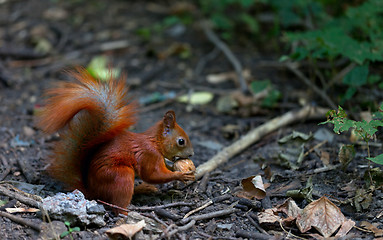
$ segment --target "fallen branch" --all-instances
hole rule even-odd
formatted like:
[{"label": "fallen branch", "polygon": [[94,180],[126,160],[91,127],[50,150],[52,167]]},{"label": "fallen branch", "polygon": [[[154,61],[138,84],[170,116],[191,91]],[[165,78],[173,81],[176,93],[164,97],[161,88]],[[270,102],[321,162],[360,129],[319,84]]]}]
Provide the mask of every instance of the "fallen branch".
[{"label": "fallen branch", "polygon": [[39,232],[41,231],[41,229],[40,224],[36,224],[28,220],[11,214],[1,211],[0,210],[0,215],[1,217],[5,217],[17,223],[21,224],[25,226],[27,226]]},{"label": "fallen branch", "polygon": [[239,61],[235,56],[228,46],[222,41],[220,40],[218,36],[214,33],[209,25],[209,24],[210,23],[205,21],[200,24],[204,32],[207,37],[217,48],[221,50],[233,66],[238,76],[238,78],[240,85],[241,91],[245,93],[248,92],[248,88],[245,80],[242,73],[242,67]]},{"label": "fallen branch", "polygon": [[217,217],[226,216],[224,215],[229,215],[238,211],[240,211],[240,209],[234,208],[230,208],[222,210],[221,210],[204,214],[193,216],[186,218],[183,219],[179,222],[182,224],[188,223],[189,221],[193,220],[197,221],[201,220],[205,220]]},{"label": "fallen branch", "polygon": [[337,107],[327,94],[315,85],[311,83],[311,81],[297,68],[295,64],[287,63],[285,66],[291,71],[301,80],[308,86],[325,101],[328,105],[330,107],[333,109],[337,109]]},{"label": "fallen branch", "polygon": [[288,112],[281,116],[275,118],[254,129],[241,138],[240,139],[224,149],[214,156],[208,161],[202,164],[197,167],[195,175],[197,179],[201,178],[205,173],[210,172],[215,169],[220,165],[228,161],[229,159],[238,154],[251,145],[260,139],[264,136],[274,131],[279,128],[286,126],[294,122],[301,121],[306,119],[324,117],[328,110],[323,108],[309,106],[305,106],[298,111],[292,111]]},{"label": "fallen branch", "polygon": [[97,199],[97,202],[106,205],[115,209],[121,210],[126,212],[133,211],[151,211],[156,209],[173,207],[184,206],[191,206],[195,205],[193,203],[183,202],[176,202],[162,205],[152,206],[137,207],[133,206],[128,206],[128,208],[123,208],[107,202]]},{"label": "fallen branch", "polygon": [[189,229],[194,226],[196,222],[195,220],[191,220],[189,223],[183,226],[178,227],[174,229],[167,234],[164,235],[169,239],[174,235],[179,232],[181,231],[185,231]]},{"label": "fallen branch", "polygon": [[[5,187],[0,185],[0,194],[3,195],[7,196],[13,199],[15,199],[29,206],[36,207],[34,208],[39,208],[39,202],[31,198],[25,196],[18,192],[14,192],[10,190]],[[18,190],[21,192],[23,191]]]}]

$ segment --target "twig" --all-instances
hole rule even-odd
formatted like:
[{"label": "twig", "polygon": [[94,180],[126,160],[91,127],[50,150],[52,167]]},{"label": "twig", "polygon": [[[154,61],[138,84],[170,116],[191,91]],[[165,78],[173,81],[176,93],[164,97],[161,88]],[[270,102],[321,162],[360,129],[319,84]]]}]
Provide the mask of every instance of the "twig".
[{"label": "twig", "polygon": [[128,213],[130,211],[126,208],[123,208],[113,204],[105,202],[101,200],[97,199],[96,201],[103,204],[113,208],[116,209],[123,211]]},{"label": "twig", "polygon": [[240,139],[224,149],[214,156],[208,161],[202,164],[197,167],[195,175],[197,179],[201,178],[205,173],[210,172],[215,169],[220,165],[228,161],[229,159],[238,154],[255,142],[262,138],[264,136],[274,131],[279,128],[283,127],[297,121],[301,121],[307,118],[313,118],[324,117],[328,109],[318,108],[320,107],[314,108],[310,106],[306,106],[297,111],[298,112],[292,111],[288,112],[281,116],[277,117],[266,123],[254,129],[241,138]]},{"label": "twig", "polygon": [[290,232],[287,231],[283,226],[282,221],[279,221],[280,226],[283,231],[288,234],[288,237],[290,235],[298,239],[305,240],[307,239],[305,238],[303,238],[295,235]]},{"label": "twig", "polygon": [[247,217],[251,224],[255,226],[257,230],[266,235],[271,235],[265,231],[253,218],[254,217],[250,216],[250,214],[246,214]]},{"label": "twig", "polygon": [[185,91],[181,91],[173,98],[167,99],[160,102],[154,103],[149,105],[145,107],[141,107],[139,111],[140,114],[147,112],[153,111],[153,110],[161,108],[174,102],[179,97],[185,94]]},{"label": "twig", "polygon": [[325,91],[333,85],[338,81],[340,80],[353,69],[356,67],[356,63],[351,63],[344,68],[336,75],[330,80],[328,84],[324,87],[324,91]]},{"label": "twig", "polygon": [[157,215],[166,219],[170,219],[174,221],[177,221],[182,218],[182,217],[178,215],[166,210],[163,208],[156,208],[154,211]]},{"label": "twig", "polygon": [[165,227],[163,228],[168,228],[169,226],[169,225],[160,219],[158,217],[154,212],[150,212],[152,213],[147,214],[149,213],[141,213],[139,214],[145,217],[151,218],[158,222],[159,223]]},{"label": "twig", "polygon": [[3,172],[0,177],[0,181],[1,181],[9,174],[11,170],[11,166],[8,163],[4,156],[0,156],[1,159],[4,167],[5,168]]},{"label": "twig", "polygon": [[327,143],[327,140],[325,140],[317,144],[306,152],[304,153],[304,157],[308,156],[311,152],[318,148],[319,148],[326,143]]},{"label": "twig", "polygon": [[188,224],[184,225],[185,226],[178,227],[171,231],[167,234],[166,235],[168,238],[169,239],[175,234],[181,231],[184,231],[189,229],[194,226],[196,222],[195,220],[191,220]]},{"label": "twig", "polygon": [[228,215],[235,212],[240,211],[240,209],[233,208],[229,208],[227,209],[221,210],[204,214],[199,215],[186,218],[181,220],[180,223],[183,224],[184,224],[192,220],[198,221],[199,220],[204,220],[223,216]]},{"label": "twig", "polygon": [[183,218],[184,219],[188,217],[194,213],[199,211],[211,205],[212,203],[213,205],[213,201],[212,200],[208,200],[206,203],[199,207],[188,212],[188,214],[187,212]]},{"label": "twig", "polygon": [[162,205],[154,206],[139,207],[129,206],[129,210],[136,211],[151,211],[160,208],[165,208],[181,206],[193,206],[194,204],[195,203],[181,202],[176,202],[172,203]]},{"label": "twig", "polygon": [[216,58],[220,52],[218,48],[219,47],[214,47],[214,49],[209,53],[205,56],[201,58],[200,58],[199,62],[198,62],[194,72],[195,77],[199,78],[204,68],[207,63],[208,62]]},{"label": "twig", "polygon": [[1,211],[0,212],[0,216],[5,217],[15,222],[29,227],[39,232],[41,231],[41,229],[40,224],[36,224],[28,220],[11,214]]},{"label": "twig", "polygon": [[195,190],[196,191],[198,187],[198,191],[203,192],[205,192],[207,187],[208,182],[210,175],[210,174],[208,171],[207,173],[203,175],[202,179],[199,184]]},{"label": "twig", "polygon": [[311,82],[297,67],[290,63],[286,63],[286,67],[291,71],[308,86],[317,94],[327,103],[327,105],[333,109],[336,109],[337,107],[334,103],[327,95],[327,94],[315,85],[311,83]]},{"label": "twig", "polygon": [[238,76],[239,81],[240,85],[241,91],[245,93],[248,92],[248,88],[245,80],[242,73],[242,67],[239,61],[238,60],[226,44],[218,38],[218,36],[214,33],[210,27],[208,22],[205,21],[200,24],[205,34],[210,41],[215,44],[215,46],[221,50],[232,64]]},{"label": "twig", "polygon": [[24,196],[20,193],[19,192],[15,192],[11,191],[3,186],[0,185],[0,194],[5,195],[13,199],[15,199],[27,205],[32,206],[36,208],[39,208],[39,202],[31,198]]}]

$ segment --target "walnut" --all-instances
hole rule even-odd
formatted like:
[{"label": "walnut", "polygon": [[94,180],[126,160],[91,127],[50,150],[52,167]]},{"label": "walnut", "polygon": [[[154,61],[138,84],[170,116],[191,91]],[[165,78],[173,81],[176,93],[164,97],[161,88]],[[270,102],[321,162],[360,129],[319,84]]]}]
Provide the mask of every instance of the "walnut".
[{"label": "walnut", "polygon": [[179,160],[178,160],[174,163],[173,167],[175,171],[186,172],[195,172],[196,169],[194,163],[189,159],[181,159]]}]

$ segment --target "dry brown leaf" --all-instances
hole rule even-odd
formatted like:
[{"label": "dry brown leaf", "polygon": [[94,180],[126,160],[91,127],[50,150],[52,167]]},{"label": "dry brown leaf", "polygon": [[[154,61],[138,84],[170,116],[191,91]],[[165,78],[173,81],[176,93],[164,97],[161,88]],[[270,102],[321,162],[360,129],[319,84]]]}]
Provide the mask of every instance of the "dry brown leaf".
[{"label": "dry brown leaf", "polygon": [[26,212],[33,213],[38,212],[41,210],[34,208],[5,208],[5,210],[9,213],[17,213]]},{"label": "dry brown leaf", "polygon": [[342,213],[338,207],[324,196],[319,199],[310,203],[310,204],[305,207],[301,215],[297,217],[296,223],[300,231],[304,233],[309,230],[313,227],[319,231],[325,238],[329,237],[347,220]]},{"label": "dry brown leaf", "polygon": [[355,226],[355,222],[353,220],[349,219],[348,220],[344,222],[341,226],[339,230],[336,234],[335,237],[342,237],[346,236],[347,233]]},{"label": "dry brown leaf", "polygon": [[110,239],[118,239],[122,236],[127,238],[131,238],[132,237],[143,228],[146,224],[144,220],[142,220],[134,224],[124,224],[113,228],[106,231],[107,234]]},{"label": "dry brown leaf", "polygon": [[330,163],[330,156],[329,152],[323,151],[321,151],[321,156],[320,158],[322,162],[325,166],[328,166]]},{"label": "dry brown leaf", "polygon": [[375,237],[382,237],[383,235],[383,230],[378,228],[378,227],[366,221],[362,221],[361,226],[373,232]]},{"label": "dry brown leaf", "polygon": [[266,209],[262,212],[260,212],[257,214],[259,223],[261,224],[266,223],[271,224],[273,223],[282,221],[282,219],[278,214],[278,212],[276,208],[269,208],[271,209]]},{"label": "dry brown leaf", "polygon": [[302,209],[299,208],[293,199],[289,198],[284,202],[284,203],[277,207],[278,211],[284,212],[288,217],[293,217],[291,218],[295,219],[302,213]]},{"label": "dry brown leaf", "polygon": [[266,195],[266,193],[265,188],[262,179],[263,178],[259,175],[255,176],[252,176],[242,180],[241,183],[242,186],[244,191],[248,193],[249,195],[258,199],[263,199]]}]

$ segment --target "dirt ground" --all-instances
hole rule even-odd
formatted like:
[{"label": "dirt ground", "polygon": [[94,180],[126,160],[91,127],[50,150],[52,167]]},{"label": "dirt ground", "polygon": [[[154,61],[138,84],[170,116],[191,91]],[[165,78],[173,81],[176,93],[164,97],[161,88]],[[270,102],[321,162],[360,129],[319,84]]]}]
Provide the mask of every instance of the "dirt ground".
[{"label": "dirt ground", "polygon": [[[161,118],[168,109],[173,109],[177,115],[177,120],[188,134],[194,146],[195,154],[192,159],[197,167],[254,128],[291,110],[300,109],[300,99],[321,107],[326,105],[295,77],[284,68],[265,66],[265,62],[278,62],[279,55],[268,51],[261,46],[233,44],[231,48],[245,69],[249,69],[253,80],[269,79],[283,95],[276,108],[259,110],[256,114],[248,114],[238,111],[234,114],[225,114],[217,110],[216,106],[218,98],[239,88],[235,81],[228,81],[218,84],[207,83],[205,77],[210,74],[234,71],[233,67],[222,53],[206,64],[198,78],[193,75],[197,65],[215,48],[197,25],[186,26],[180,33],[164,31],[145,40],[136,33],[138,29],[160,22],[173,1],[89,1],[11,0],[0,2],[0,156],[1,160],[0,181],[18,186],[14,181],[44,186],[37,192],[32,193],[43,198],[65,190],[47,175],[45,162],[54,142],[58,140],[57,135],[47,136],[34,126],[34,113],[43,103],[43,91],[59,80],[69,80],[64,70],[78,65],[85,66],[97,55],[109,56],[111,66],[120,68],[126,74],[131,96],[136,99],[144,98],[154,92],[182,94],[203,90],[214,93],[215,98],[209,104],[192,106],[173,100],[145,105],[139,115],[140,120],[133,131],[141,132]],[[338,154],[340,145],[350,143],[347,135],[335,135],[329,126],[317,125],[326,118],[312,120],[302,120],[279,129],[265,136],[242,152],[210,173],[207,178],[186,185],[182,183],[169,183],[158,186],[159,192],[135,195],[131,206],[140,207],[161,205],[173,202],[186,202],[191,204],[166,208],[166,212],[137,210],[138,213],[171,228],[175,224],[181,225],[178,218],[171,218],[171,214],[181,216],[212,199],[214,203],[202,209],[198,214],[210,213],[228,209],[236,209],[228,214],[197,221],[192,227],[179,231],[170,237],[174,239],[283,239],[300,237],[309,239],[320,235],[313,229],[303,235],[294,224],[286,224],[283,229],[277,224],[259,224],[258,212],[284,203],[288,198],[286,191],[302,189],[312,180],[311,195],[313,200],[326,196],[338,206],[347,219],[352,219],[359,227],[363,220],[381,226],[382,221],[380,217],[383,195],[380,187],[376,187],[371,195],[367,188],[364,176],[367,164],[364,158],[367,150],[364,145],[356,145],[356,158],[344,169],[339,166]],[[295,170],[282,165],[278,156],[282,148],[278,141],[295,131],[307,134],[315,133],[319,130],[326,130],[329,141],[314,137],[304,143],[305,156],[301,165]],[[43,236],[34,229],[5,217],[0,217],[0,239],[36,239]],[[121,223],[123,216],[116,216],[108,207],[104,218],[106,225],[102,227],[80,226],[80,230],[72,233],[73,239],[108,239],[105,231]],[[248,200],[237,195],[241,188],[241,180],[259,174],[267,186],[267,196],[261,200]],[[191,56],[185,59],[173,53],[161,58],[172,43],[185,44],[191,49]],[[374,239],[374,234],[354,227],[343,239]],[[9,196],[0,195],[0,200],[5,201],[0,210],[5,213],[5,208],[31,207]],[[39,225],[43,216],[38,213],[13,213],[17,216]],[[137,239],[158,238],[167,238],[167,236],[145,230]],[[309,202],[306,198],[293,197],[299,207],[304,208]],[[123,46],[107,49],[104,44],[119,41]],[[324,169],[323,152],[328,154],[328,166],[338,166]],[[379,153],[381,146],[379,141],[370,149],[374,153]],[[362,190],[365,198],[353,201],[346,201],[354,198]],[[37,43],[47,50],[44,54],[36,51]],[[357,204],[362,205],[361,209],[355,209]]]}]

